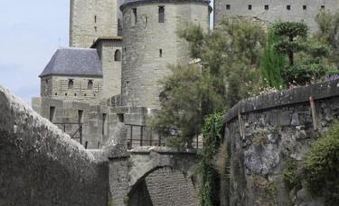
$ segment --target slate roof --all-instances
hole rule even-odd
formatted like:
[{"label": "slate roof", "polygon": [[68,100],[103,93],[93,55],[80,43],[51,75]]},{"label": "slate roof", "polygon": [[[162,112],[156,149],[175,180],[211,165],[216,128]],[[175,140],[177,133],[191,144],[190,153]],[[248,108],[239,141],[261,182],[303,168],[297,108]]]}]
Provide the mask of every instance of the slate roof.
[{"label": "slate roof", "polygon": [[102,66],[96,49],[69,48],[62,48],[57,50],[50,61],[47,65],[44,70],[39,77],[42,77],[51,75],[74,76],[81,76],[102,77],[103,75],[102,70]]}]

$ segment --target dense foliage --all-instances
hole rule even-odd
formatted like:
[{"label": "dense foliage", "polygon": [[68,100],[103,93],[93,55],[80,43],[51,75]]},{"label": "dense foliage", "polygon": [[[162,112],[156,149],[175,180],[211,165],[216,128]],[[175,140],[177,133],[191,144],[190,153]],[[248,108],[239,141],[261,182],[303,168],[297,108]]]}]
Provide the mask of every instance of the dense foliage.
[{"label": "dense foliage", "polygon": [[200,60],[199,65],[176,65],[171,68],[173,73],[161,82],[164,88],[164,91],[161,96],[161,109],[153,120],[153,125],[164,133],[170,133],[173,129],[178,131],[177,138],[172,138],[176,146],[190,146],[193,138],[201,133],[202,121],[207,115],[220,111],[224,111],[235,104],[241,99],[249,96],[254,93],[258,92],[261,85],[260,71],[258,66],[265,41],[265,33],[262,27],[257,23],[237,18],[225,19],[218,28],[209,34],[205,33],[199,26],[192,25],[178,32],[180,36],[189,42],[191,50],[191,57]]},{"label": "dense foliage", "polygon": [[328,205],[334,205],[339,202],[339,180],[338,176],[339,172],[339,124],[337,121],[327,134],[317,140],[312,146],[309,152],[306,157],[305,164],[305,171],[303,177],[308,184],[308,187],[311,192],[316,195],[325,197]]},{"label": "dense foliage", "polygon": [[221,133],[223,128],[223,117],[222,113],[218,113],[211,115],[206,119],[203,130],[204,143],[204,147],[202,151],[200,163],[199,170],[202,180],[202,185],[200,188],[200,204],[204,206],[211,206],[218,205],[219,200],[218,195],[219,182],[217,178],[218,174],[211,161],[218,152],[218,149],[222,141],[222,137]]}]

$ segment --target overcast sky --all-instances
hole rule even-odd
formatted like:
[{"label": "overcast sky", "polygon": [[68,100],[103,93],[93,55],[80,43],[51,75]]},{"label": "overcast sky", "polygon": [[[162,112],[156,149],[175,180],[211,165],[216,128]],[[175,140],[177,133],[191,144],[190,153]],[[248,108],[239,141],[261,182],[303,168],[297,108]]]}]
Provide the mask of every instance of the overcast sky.
[{"label": "overcast sky", "polygon": [[38,76],[42,71],[57,48],[68,46],[69,12],[69,0],[0,0],[0,80],[0,84],[8,88],[27,102],[34,96],[39,96],[40,84]]},{"label": "overcast sky", "polygon": [[68,46],[69,14],[69,0],[0,0],[0,85],[4,86],[29,103],[32,97],[38,97],[40,89],[40,81],[38,76],[42,71],[57,48]]}]

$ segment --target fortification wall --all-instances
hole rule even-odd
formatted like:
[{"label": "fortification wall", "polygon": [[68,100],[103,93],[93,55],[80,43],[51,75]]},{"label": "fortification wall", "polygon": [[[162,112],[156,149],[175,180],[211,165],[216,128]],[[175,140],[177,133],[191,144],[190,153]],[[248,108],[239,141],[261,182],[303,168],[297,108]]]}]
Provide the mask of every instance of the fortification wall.
[{"label": "fortification wall", "polygon": [[0,198],[0,205],[33,206],[58,205],[87,206],[102,206],[107,204],[107,193],[108,181],[107,166],[103,163],[96,163],[93,156],[84,149],[81,145],[74,141],[47,120],[41,117],[17,98],[11,95],[7,90],[0,86]]},{"label": "fortification wall", "polygon": [[[284,169],[288,167],[289,161],[300,162],[305,156],[311,144],[317,139],[319,135],[327,131],[333,120],[338,119],[339,115],[339,80],[324,83],[256,97],[245,100],[237,104],[225,117],[225,140],[229,152],[228,163],[230,170],[230,182],[222,182],[222,187],[224,192],[221,196],[223,205],[325,205],[321,198],[316,198],[309,195],[304,185],[296,190],[290,191],[287,188],[283,180]],[[309,97],[313,97],[315,105],[312,110],[312,104]]]},{"label": "fortification wall", "polygon": [[101,97],[103,99],[108,99],[121,93],[121,73],[122,51],[122,39],[104,39],[99,41],[97,45],[96,45],[99,55],[101,59],[103,72],[103,85]]},{"label": "fortification wall", "polygon": [[[123,31],[124,41],[122,69],[122,89],[123,105],[126,106],[153,108],[151,109],[159,108],[159,95],[161,91],[161,87],[158,82],[171,72],[168,67],[169,64],[174,65],[178,63],[188,63],[189,58],[188,53],[188,44],[177,36],[177,31],[182,28],[188,23],[192,23],[200,25],[204,30],[208,30],[208,4],[204,2],[178,1],[163,1],[159,3],[151,1],[141,1],[135,4],[126,4],[122,6],[124,30]],[[159,23],[159,12],[161,6],[164,10],[164,23]]]},{"label": "fortification wall", "polygon": [[70,21],[70,46],[72,47],[89,48],[93,44],[96,39],[100,37],[118,36],[118,30],[119,4],[118,0],[71,0]]},{"label": "fortification wall", "polygon": [[[103,78],[94,77],[58,76],[50,76],[41,78],[41,97],[51,97],[55,99],[64,100],[73,100],[80,101],[88,103],[97,103],[102,92],[103,88]],[[69,81],[73,81],[73,85],[70,87]]]},{"label": "fortification wall", "polygon": [[214,22],[215,26],[218,25],[224,16],[242,16],[255,17],[260,19],[269,23],[280,20],[287,21],[304,21],[310,28],[314,33],[318,28],[316,23],[314,20],[317,14],[323,9],[330,10],[328,11],[335,12],[339,7],[338,0],[300,0],[296,1],[290,0],[255,0],[257,1],[249,0],[214,0]]}]

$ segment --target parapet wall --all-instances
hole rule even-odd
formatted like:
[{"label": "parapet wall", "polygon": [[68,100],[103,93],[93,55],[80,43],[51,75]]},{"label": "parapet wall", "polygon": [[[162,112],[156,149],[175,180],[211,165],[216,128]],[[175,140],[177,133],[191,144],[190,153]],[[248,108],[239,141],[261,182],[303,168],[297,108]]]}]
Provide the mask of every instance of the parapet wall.
[{"label": "parapet wall", "polygon": [[283,180],[283,176],[284,170],[290,161],[301,162],[308,151],[312,143],[323,133],[327,131],[333,120],[338,119],[339,115],[339,81],[337,81],[328,82],[281,92],[264,95],[242,101],[235,106],[230,111],[225,117],[225,140],[229,153],[228,163],[230,167],[230,183],[222,182],[222,205],[325,205],[320,198],[316,199],[311,197],[308,193],[304,186],[293,191],[288,190]]},{"label": "parapet wall", "polygon": [[96,163],[92,154],[88,153],[80,144],[74,141],[46,119],[41,117],[24,103],[20,100],[9,93],[9,91],[0,86],[0,205],[33,206],[58,205],[87,206],[101,206],[106,205],[107,201],[108,175],[105,163]]}]

